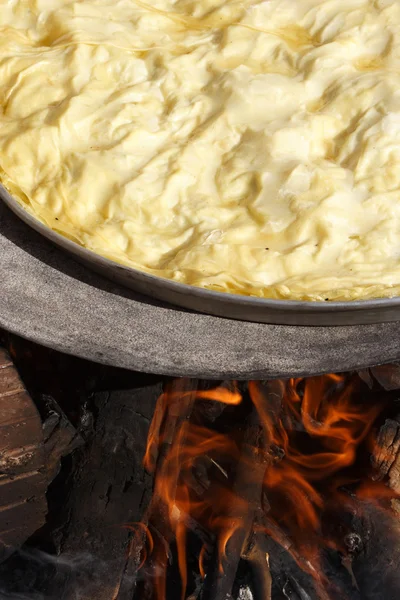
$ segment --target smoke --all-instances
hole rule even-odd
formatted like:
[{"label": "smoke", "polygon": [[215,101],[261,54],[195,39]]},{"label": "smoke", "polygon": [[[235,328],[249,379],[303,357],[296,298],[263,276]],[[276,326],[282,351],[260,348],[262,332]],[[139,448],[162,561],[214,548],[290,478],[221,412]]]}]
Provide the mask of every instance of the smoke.
[{"label": "smoke", "polygon": [[[104,595],[110,581],[115,581],[116,568],[120,567],[121,562],[99,560],[99,558],[86,553],[70,556],[66,555],[56,556],[34,549],[26,548],[16,553],[0,566],[0,600],[95,600]],[[134,591],[136,580],[136,576],[124,577],[124,585],[130,586]]]}]

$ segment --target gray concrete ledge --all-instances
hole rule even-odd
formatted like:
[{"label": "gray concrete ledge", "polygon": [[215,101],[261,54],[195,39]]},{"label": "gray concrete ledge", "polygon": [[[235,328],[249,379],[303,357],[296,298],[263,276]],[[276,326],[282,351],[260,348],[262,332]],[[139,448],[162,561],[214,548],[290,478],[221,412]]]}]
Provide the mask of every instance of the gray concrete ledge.
[{"label": "gray concrete ledge", "polygon": [[23,223],[0,202],[0,326],[22,336],[58,350],[103,363],[149,373],[214,378],[236,378],[240,379],[290,376],[356,369],[400,360],[400,322],[346,327],[305,327],[270,325],[230,320],[173,308],[112,283],[77,263]]}]

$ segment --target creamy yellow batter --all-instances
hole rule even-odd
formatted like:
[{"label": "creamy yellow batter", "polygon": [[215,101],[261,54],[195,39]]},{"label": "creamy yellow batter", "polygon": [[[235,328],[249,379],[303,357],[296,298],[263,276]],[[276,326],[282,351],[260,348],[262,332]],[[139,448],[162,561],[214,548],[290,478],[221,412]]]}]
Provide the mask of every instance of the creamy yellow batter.
[{"label": "creamy yellow batter", "polygon": [[159,276],[202,287],[264,297],[313,300],[365,298],[400,295],[400,0],[0,0],[0,180],[25,208],[51,228],[86,247],[113,260]]}]

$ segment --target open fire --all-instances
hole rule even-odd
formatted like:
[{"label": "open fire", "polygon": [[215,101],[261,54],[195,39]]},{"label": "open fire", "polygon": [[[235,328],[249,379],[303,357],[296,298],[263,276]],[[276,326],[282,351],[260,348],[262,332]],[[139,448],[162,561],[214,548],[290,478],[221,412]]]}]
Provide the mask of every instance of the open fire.
[{"label": "open fire", "polygon": [[[37,451],[42,453],[39,475],[48,478],[46,525],[39,514],[36,532],[13,554],[8,550],[0,565],[0,598],[6,600],[282,600],[397,600],[400,596],[400,409],[400,366],[374,367],[363,372],[296,379],[242,382],[169,379],[111,369],[38,348],[31,352],[29,342],[14,340],[9,348],[31,397],[31,406],[39,408]],[[25,495],[15,506],[22,512],[32,504],[33,493],[45,493],[46,483],[40,479],[41,488],[29,487],[12,467],[5,481],[8,487]],[[10,439],[22,439],[23,414],[16,428],[8,427]],[[10,532],[25,516],[8,523],[3,512],[3,531]],[[40,429],[45,443],[40,445]],[[10,407],[9,396],[3,405]]]},{"label": "open fire", "polygon": [[372,518],[391,520],[390,501],[397,495],[383,483],[372,480],[374,474],[368,457],[380,455],[382,461],[386,450],[378,444],[377,433],[384,402],[378,402],[359,374],[326,376],[278,381],[221,384],[210,389],[186,380],[176,380],[167,386],[158,401],[149,433],[145,462],[146,469],[155,475],[153,497],[144,524],[128,526],[134,531],[132,551],[141,545],[140,576],[135,598],[223,600],[231,598],[265,599],[272,598],[368,598],[361,591],[367,580],[358,581],[357,560],[365,545],[359,521]]}]

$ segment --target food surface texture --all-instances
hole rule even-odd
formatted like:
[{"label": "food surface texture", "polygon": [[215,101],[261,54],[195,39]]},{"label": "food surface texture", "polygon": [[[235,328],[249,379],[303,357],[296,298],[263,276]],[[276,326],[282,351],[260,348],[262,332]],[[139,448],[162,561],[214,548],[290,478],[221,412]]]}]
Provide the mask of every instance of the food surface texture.
[{"label": "food surface texture", "polygon": [[0,181],[25,209],[52,229],[96,253],[117,262],[162,277],[208,289],[269,298],[305,300],[351,300],[400,295],[400,1],[389,0],[0,0]]}]

